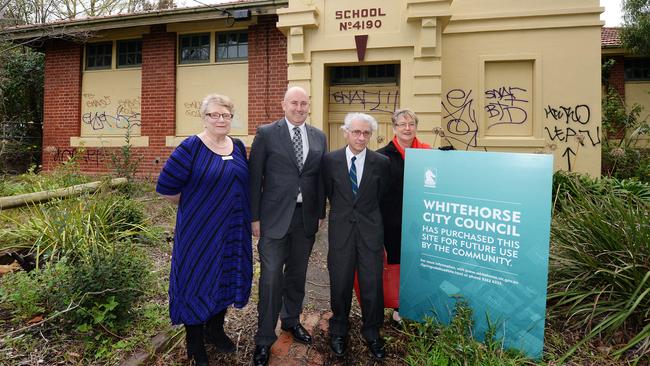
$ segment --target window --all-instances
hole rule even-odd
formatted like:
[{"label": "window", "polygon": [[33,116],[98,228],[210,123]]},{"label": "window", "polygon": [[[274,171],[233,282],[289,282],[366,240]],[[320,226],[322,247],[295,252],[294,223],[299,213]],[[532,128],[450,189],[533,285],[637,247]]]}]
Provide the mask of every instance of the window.
[{"label": "window", "polygon": [[126,40],[124,41],[117,41],[117,68],[135,67],[142,65],[142,40]]},{"label": "window", "polygon": [[90,70],[93,69],[111,69],[112,49],[112,42],[105,42],[103,43],[92,43],[86,45],[86,69]]},{"label": "window", "polygon": [[210,48],[210,36],[209,32],[204,34],[199,34],[181,35],[179,38],[179,61],[181,64],[209,62]]},{"label": "window", "polygon": [[248,35],[246,31],[235,31],[231,32],[217,33],[217,53],[216,58],[217,62],[235,60],[246,60],[248,56]]},{"label": "window", "polygon": [[625,81],[650,81],[650,58],[641,58],[639,59],[625,59],[624,67],[625,69]]},{"label": "window", "polygon": [[331,72],[331,84],[358,84],[381,83],[397,83],[399,72],[399,65],[395,64],[384,64],[382,65],[350,66],[334,67]]}]

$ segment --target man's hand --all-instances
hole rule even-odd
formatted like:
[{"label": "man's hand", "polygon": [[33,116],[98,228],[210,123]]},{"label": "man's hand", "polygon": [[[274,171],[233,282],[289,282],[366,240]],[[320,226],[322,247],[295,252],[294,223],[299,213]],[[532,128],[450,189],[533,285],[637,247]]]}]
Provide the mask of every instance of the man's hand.
[{"label": "man's hand", "polygon": [[254,221],[251,223],[251,227],[253,236],[259,238],[260,236],[260,221]]}]

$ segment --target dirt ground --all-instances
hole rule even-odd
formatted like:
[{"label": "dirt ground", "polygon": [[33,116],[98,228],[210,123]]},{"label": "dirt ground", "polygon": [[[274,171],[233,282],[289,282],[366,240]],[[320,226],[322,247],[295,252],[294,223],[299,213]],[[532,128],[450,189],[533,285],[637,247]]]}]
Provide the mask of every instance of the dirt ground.
[{"label": "dirt ground", "polygon": [[[281,331],[278,324],[276,331],[279,337],[272,349],[270,365],[274,366],[305,365],[369,365],[380,364],[389,366],[406,364],[402,359],[404,355],[403,345],[399,343],[396,336],[399,331],[399,326],[390,320],[390,311],[386,312],[383,334],[387,341],[388,359],[382,363],[378,363],[373,360],[359,332],[361,321],[361,313],[356,297],[353,297],[353,306],[351,312],[351,328],[347,356],[341,359],[334,357],[329,349],[328,324],[327,320],[331,316],[329,300],[329,277],[327,269],[327,228],[325,224],[318,233],[309,264],[302,324],[310,331],[314,339],[314,344],[307,346],[293,342],[290,335]],[[250,365],[255,345],[253,340],[257,324],[257,278],[259,274],[259,264],[255,241],[253,242],[255,263],[254,262],[255,279],[249,304],[244,309],[229,309],[226,321],[226,331],[237,345],[237,352],[227,355],[220,354],[209,344],[208,351],[212,366],[227,365]],[[181,341],[172,353],[158,359],[155,365],[186,364],[185,348]]]}]

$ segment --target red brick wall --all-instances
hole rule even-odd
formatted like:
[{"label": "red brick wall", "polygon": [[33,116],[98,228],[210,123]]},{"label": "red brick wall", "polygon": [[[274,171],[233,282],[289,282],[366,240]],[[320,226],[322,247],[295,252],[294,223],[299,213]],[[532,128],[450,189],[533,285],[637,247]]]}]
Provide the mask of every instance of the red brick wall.
[{"label": "red brick wall", "polygon": [[255,134],[256,128],[260,125],[275,121],[284,115],[281,107],[281,103],[287,86],[287,38],[276,28],[277,16],[261,17],[257,24],[249,28],[249,59],[248,66],[249,70],[248,83],[248,126],[249,134]]},{"label": "red brick wall", "polygon": [[[80,136],[81,113],[82,45],[59,41],[49,44],[46,50],[45,102],[43,167],[50,171],[57,164],[76,154],[82,170],[88,173],[111,173],[111,155],[115,153],[120,156],[117,148],[85,148],[82,154],[78,149],[70,147],[70,137]],[[151,26],[150,34],[143,34],[141,104],[141,135],[149,137],[149,146],[144,148],[131,148],[135,158],[140,160],[138,175],[145,177],[156,177],[173,148],[165,146],[165,137],[175,135],[176,55],[176,33],[166,33],[164,25]],[[257,126],[278,119],[283,115],[281,103],[287,84],[286,37],[275,27],[277,16],[261,18],[258,24],[249,28],[249,110],[248,117],[249,133],[254,134]]]},{"label": "red brick wall", "polygon": [[165,146],[165,136],[175,136],[176,52],[176,33],[166,33],[164,25],[152,26],[149,34],[143,36],[143,51],[141,101],[141,135],[149,137],[149,148],[138,149],[142,154],[142,159],[140,165],[141,172],[145,174],[153,174],[157,176],[164,162],[173,149]]},{"label": "red brick wall", "polygon": [[81,110],[81,83],[82,49],[81,45],[59,40],[55,40],[47,43],[45,57],[44,99],[43,141],[42,162],[43,170],[51,170],[57,163],[71,155],[70,136],[79,136],[80,132]]},{"label": "red brick wall", "polygon": [[609,81],[610,85],[616,89],[623,98],[625,97],[625,92],[624,69],[624,60],[623,56],[610,57],[616,61],[610,72]]}]

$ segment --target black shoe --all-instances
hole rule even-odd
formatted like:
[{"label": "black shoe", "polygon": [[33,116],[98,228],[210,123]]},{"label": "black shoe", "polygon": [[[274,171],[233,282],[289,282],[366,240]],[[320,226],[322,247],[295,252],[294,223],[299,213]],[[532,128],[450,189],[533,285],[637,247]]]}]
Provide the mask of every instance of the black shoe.
[{"label": "black shoe", "polygon": [[312,338],[311,336],[305,328],[299,323],[298,324],[292,327],[288,328],[282,328],[283,330],[291,333],[294,339],[295,340],[300,343],[305,344],[311,344],[312,342]]},{"label": "black shoe", "polygon": [[232,341],[226,334],[224,330],[224,318],[227,310],[223,310],[208,321],[206,325],[206,331],[207,337],[210,342],[214,344],[217,351],[223,353],[233,353],[236,349],[235,345]]},{"label": "black shoe", "polygon": [[209,366],[208,357],[205,348],[203,333],[203,325],[185,325],[187,354],[189,360],[191,360],[193,365],[200,366]]},{"label": "black shoe", "polygon": [[346,352],[346,348],[347,344],[345,336],[331,335],[330,344],[331,349],[336,357],[342,357],[344,356]]},{"label": "black shoe", "polygon": [[272,348],[268,345],[256,345],[253,357],[253,366],[267,366],[269,361],[270,355],[270,348]]},{"label": "black shoe", "polygon": [[384,343],[380,337],[368,342],[368,347],[370,351],[371,356],[377,361],[381,361],[385,360],[386,356],[386,353],[384,349]]}]

